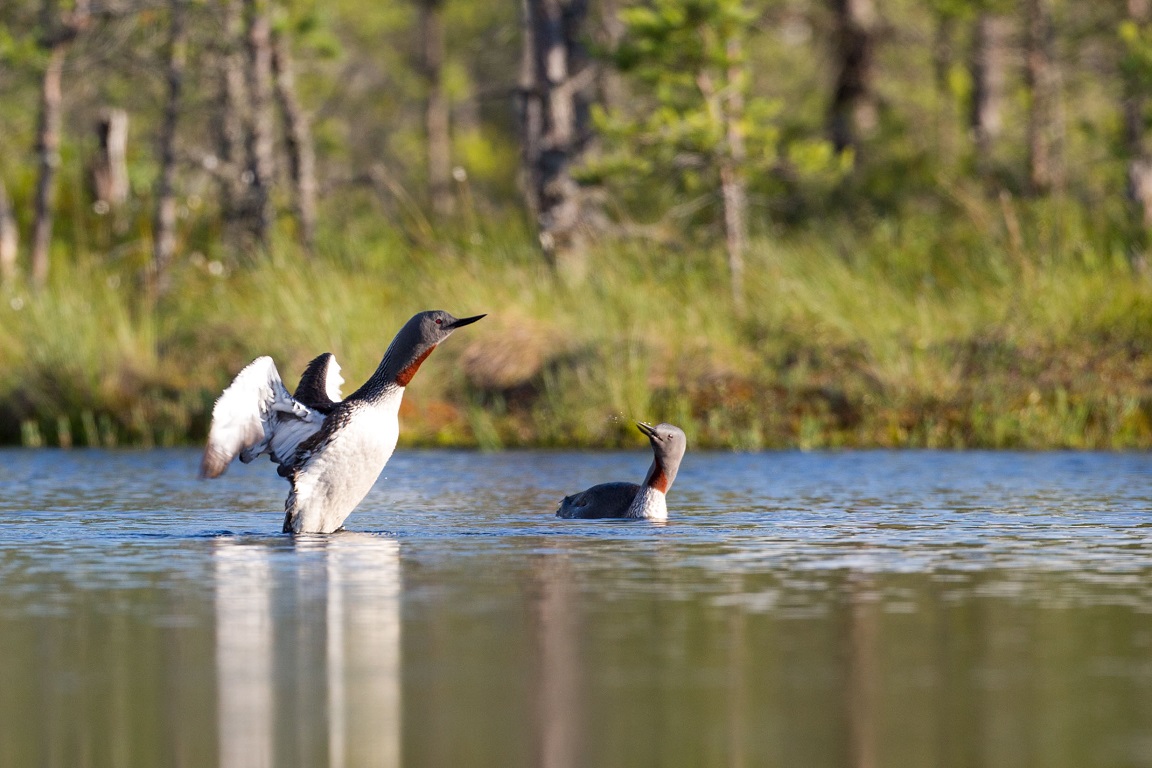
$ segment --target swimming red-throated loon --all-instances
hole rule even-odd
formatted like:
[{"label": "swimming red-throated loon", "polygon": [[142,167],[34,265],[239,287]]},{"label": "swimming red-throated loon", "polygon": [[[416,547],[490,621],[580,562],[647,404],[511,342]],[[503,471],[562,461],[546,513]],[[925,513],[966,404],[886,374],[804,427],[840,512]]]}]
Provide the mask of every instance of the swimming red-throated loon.
[{"label": "swimming red-throated loon", "polygon": [[439,310],[417,313],[397,333],[373,375],[357,390],[341,401],[339,367],[330,352],[317,357],[308,365],[294,396],[289,395],[271,357],[259,357],[242,370],[216,402],[200,470],[201,478],[218,478],[237,455],[244,464],[267,452],[292,486],[285,504],[284,533],[328,533],[337,531],[373,485],[392,454],[399,436],[398,411],[406,387],[429,354],[456,329],[477,321],[485,315],[459,319]]},{"label": "swimming red-throated loon", "polygon": [[563,499],[556,513],[556,517],[587,519],[615,518],[667,520],[666,495],[674,480],[686,448],[686,435],[680,428],[664,422],[655,426],[639,421],[636,426],[648,437],[654,452],[654,459],[642,484],[623,482],[603,483]]}]

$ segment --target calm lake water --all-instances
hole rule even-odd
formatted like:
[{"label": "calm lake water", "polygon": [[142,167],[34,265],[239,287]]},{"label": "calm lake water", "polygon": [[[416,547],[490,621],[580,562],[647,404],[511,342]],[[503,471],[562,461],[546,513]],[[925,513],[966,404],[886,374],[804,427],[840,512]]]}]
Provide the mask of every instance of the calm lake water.
[{"label": "calm lake water", "polygon": [[196,451],[6,451],[0,459],[0,766],[779,766],[783,768],[937,766],[1152,766],[1152,455],[888,452],[689,454],[670,497],[669,524],[556,520],[552,514],[561,495],[607,479],[640,479],[650,459],[646,454],[400,452],[341,535],[293,537],[278,534],[287,486],[266,463],[234,467],[219,481],[196,481]]}]

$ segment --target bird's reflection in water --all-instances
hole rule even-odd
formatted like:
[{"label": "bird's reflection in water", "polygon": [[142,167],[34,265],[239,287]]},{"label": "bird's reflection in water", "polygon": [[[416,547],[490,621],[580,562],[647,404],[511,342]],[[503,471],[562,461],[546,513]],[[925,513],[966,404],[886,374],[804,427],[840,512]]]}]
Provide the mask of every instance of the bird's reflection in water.
[{"label": "bird's reflection in water", "polygon": [[271,609],[270,555],[265,547],[238,545],[227,539],[219,539],[215,553],[216,662],[218,687],[218,715],[219,761],[221,768],[264,768],[272,765],[273,687],[273,633]]},{"label": "bird's reflection in water", "polygon": [[567,554],[552,554],[533,560],[534,612],[536,636],[536,669],[533,677],[536,719],[534,764],[544,768],[572,768],[583,763],[581,734],[584,724],[582,681],[586,674],[579,651],[582,619],[580,597],[573,585],[575,578]]},{"label": "bird's reflection in water", "polygon": [[265,546],[220,539],[215,552],[219,745],[220,766],[314,765],[325,761],[332,768],[355,765],[398,766],[400,762],[400,570],[398,541],[371,534],[342,533],[329,536],[298,536],[289,558]]},{"label": "bird's reflection in water", "polygon": [[327,548],[327,648],[329,727],[329,765],[334,768],[350,765],[400,766],[400,579],[399,542],[370,534],[346,533],[330,538]]}]

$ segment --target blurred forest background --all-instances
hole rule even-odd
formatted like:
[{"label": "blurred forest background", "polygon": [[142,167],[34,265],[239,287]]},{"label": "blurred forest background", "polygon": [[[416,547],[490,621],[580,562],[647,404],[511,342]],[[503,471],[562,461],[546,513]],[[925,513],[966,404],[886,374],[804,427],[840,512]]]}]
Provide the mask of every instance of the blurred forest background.
[{"label": "blurred forest background", "polygon": [[328,349],[343,363],[349,392],[372,371],[396,328],[415,311],[432,308],[490,317],[453,337],[426,365],[405,399],[403,445],[637,445],[631,418],[681,423],[695,447],[897,446],[1134,448],[1152,445],[1152,286],[1148,253],[1152,223],[1152,0],[522,0],[518,3],[463,0],[6,0],[0,7],[0,443],[35,445],[176,444],[201,439],[217,392],[256,354],[273,354],[290,388],[309,358]]}]

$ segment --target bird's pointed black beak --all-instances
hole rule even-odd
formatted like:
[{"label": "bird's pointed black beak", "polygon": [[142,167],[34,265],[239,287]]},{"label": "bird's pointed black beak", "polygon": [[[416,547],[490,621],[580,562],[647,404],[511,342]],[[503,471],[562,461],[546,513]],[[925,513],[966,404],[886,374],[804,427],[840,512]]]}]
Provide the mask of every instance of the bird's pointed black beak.
[{"label": "bird's pointed black beak", "polygon": [[636,422],[638,429],[644,434],[650,438],[656,437],[656,429],[651,425],[644,422]]},{"label": "bird's pointed black beak", "polygon": [[481,319],[487,315],[485,314],[479,315],[461,319],[457,319],[446,327],[453,330],[473,323]]}]

